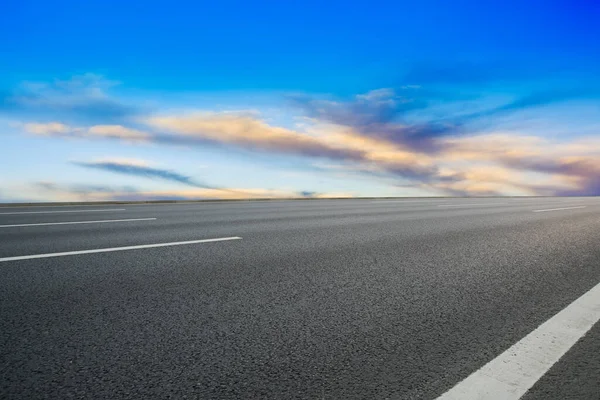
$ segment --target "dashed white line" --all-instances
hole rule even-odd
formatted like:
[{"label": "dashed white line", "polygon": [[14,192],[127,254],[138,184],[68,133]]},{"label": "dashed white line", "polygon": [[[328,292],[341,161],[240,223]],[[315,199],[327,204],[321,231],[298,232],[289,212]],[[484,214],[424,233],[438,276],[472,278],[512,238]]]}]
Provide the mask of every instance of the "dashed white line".
[{"label": "dashed white line", "polygon": [[563,210],[578,209],[585,208],[588,206],[576,206],[572,207],[565,207],[559,208],[545,209],[533,210],[533,212],[539,212],[556,211]]},{"label": "dashed white line", "polygon": [[11,212],[5,213],[7,212],[0,213],[0,215],[11,215],[32,214],[40,214],[63,213],[71,213],[94,212],[109,212],[120,211],[124,211],[127,209],[101,209],[91,210],[85,209],[87,210],[75,210],[53,211],[35,211],[15,212]]},{"label": "dashed white line", "polygon": [[497,357],[462,381],[437,399],[440,400],[460,400],[493,399],[515,400],[521,398],[564,354],[600,320],[600,284],[597,285]]},{"label": "dashed white line", "polygon": [[438,205],[438,207],[460,207],[475,206],[479,206],[498,205],[502,205],[507,203],[469,203],[467,204],[448,204]]},{"label": "dashed white line", "polygon": [[108,220],[86,221],[75,221],[63,222],[43,223],[23,224],[1,225],[0,224],[0,228],[25,227],[38,226],[60,225],[81,224],[107,223],[129,222],[140,221],[149,221],[158,219],[156,218],[139,218],[137,219],[126,219]]},{"label": "dashed white line", "polygon": [[370,202],[373,203],[430,203],[443,201],[445,200],[374,200]]},{"label": "dashed white line", "polygon": [[86,250],[52,253],[30,255],[0,258],[0,262],[2,262],[46,258],[68,256],[75,255],[99,253],[121,251],[131,250],[152,248],[185,245],[214,242],[236,240],[243,239],[240,237],[225,237],[221,238],[205,239],[198,240],[175,242],[152,244],[129,246],[122,247],[108,248]]}]

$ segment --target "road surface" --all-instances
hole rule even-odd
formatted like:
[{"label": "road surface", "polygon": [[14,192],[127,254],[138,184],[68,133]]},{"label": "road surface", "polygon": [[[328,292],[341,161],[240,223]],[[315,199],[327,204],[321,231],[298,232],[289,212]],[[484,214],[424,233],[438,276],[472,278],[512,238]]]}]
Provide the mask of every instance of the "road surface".
[{"label": "road surface", "polygon": [[0,399],[140,398],[397,399],[473,398],[487,389],[485,398],[564,399],[597,399],[600,392],[600,285],[600,198],[476,198],[468,199],[413,199],[234,202],[152,205],[108,205],[0,208]]}]

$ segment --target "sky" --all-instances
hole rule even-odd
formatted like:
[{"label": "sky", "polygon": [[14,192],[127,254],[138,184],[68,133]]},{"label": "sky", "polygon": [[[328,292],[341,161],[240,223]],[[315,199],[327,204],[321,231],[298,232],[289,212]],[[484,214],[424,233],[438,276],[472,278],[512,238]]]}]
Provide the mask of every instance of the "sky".
[{"label": "sky", "polygon": [[600,195],[600,23],[600,4],[595,0],[547,1],[312,1],[295,2],[277,1],[38,1],[24,0],[0,4],[0,202],[89,201],[119,200],[441,196],[536,196]]}]

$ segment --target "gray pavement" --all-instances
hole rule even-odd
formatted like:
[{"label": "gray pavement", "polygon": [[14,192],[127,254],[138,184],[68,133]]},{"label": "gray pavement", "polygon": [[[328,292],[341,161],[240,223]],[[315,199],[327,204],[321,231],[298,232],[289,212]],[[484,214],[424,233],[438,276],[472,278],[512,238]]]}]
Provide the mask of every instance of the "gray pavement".
[{"label": "gray pavement", "polygon": [[[600,198],[474,198],[470,199],[344,200],[282,201],[151,205],[113,205],[0,208],[0,259],[7,257],[239,236],[239,240],[25,260],[0,262],[0,399],[130,398],[435,399],[539,326],[600,282]],[[571,398],[597,399],[599,358],[586,353],[598,348],[597,326],[578,344],[535,385],[525,398],[565,398],[566,382],[578,381]],[[4,225],[149,218],[154,220],[14,227]]]}]

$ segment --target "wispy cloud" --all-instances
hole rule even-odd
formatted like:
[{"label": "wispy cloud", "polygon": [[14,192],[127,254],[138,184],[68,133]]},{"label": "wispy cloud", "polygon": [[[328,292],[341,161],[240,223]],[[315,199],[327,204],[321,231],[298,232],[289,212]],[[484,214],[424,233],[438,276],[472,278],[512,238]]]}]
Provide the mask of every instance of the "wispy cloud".
[{"label": "wispy cloud", "polygon": [[[354,131],[351,127],[313,121],[299,130],[275,127],[255,117],[227,113],[219,119],[215,114],[196,113],[192,115],[161,117],[159,124],[155,119],[148,120],[149,128],[144,134],[144,141],[162,144],[184,144],[195,146],[216,143],[273,153],[325,158],[353,171],[377,179],[388,177],[410,182],[415,188],[423,188],[434,193],[450,195],[533,194],[592,194],[597,192],[597,183],[594,179],[600,154],[598,143],[588,140],[576,140],[566,143],[553,143],[541,137],[510,134],[489,134],[442,137],[436,138],[438,149],[435,153],[415,150],[395,141]],[[195,187],[214,187],[194,180],[187,175],[144,165],[132,165],[114,160],[101,160],[93,162],[85,162],[78,165],[138,177],[167,180]],[[71,135],[71,129],[60,125],[49,125],[48,127],[36,126],[37,131],[45,133],[47,129],[57,135]],[[93,137],[86,132],[94,131],[96,127],[88,127],[80,137]],[[306,151],[306,143],[310,143],[312,151]],[[157,128],[169,133],[155,133]],[[528,172],[544,175],[531,176]],[[496,169],[492,175],[490,165]],[[130,135],[122,135],[125,141]],[[173,140],[164,140],[167,135]]]},{"label": "wispy cloud", "polygon": [[[537,91],[517,97],[513,100],[494,107],[481,109],[475,112],[458,114],[454,112],[442,114],[432,112],[432,103],[456,99],[451,96],[444,98],[443,92],[433,92],[417,87],[405,86],[398,91],[390,88],[375,90],[346,101],[324,100],[308,96],[294,96],[291,101],[310,118],[349,128],[365,136],[381,138],[422,153],[436,153],[443,150],[444,138],[462,136],[476,132],[471,125],[474,121],[493,126],[493,117],[503,116],[520,111],[572,100],[593,99],[600,99],[600,87],[592,86],[583,87],[569,87]],[[460,84],[463,80],[460,75],[445,77],[449,80],[455,79]],[[463,79],[485,79],[470,76]],[[460,73],[452,69],[451,75]],[[445,74],[441,74],[438,78],[443,79]]]},{"label": "wispy cloud", "polygon": [[[120,123],[93,123],[89,117],[85,122],[73,123],[67,118],[61,119],[62,111],[72,112],[76,104],[90,104],[88,99],[102,99],[119,102],[106,94],[111,85],[99,78],[89,76],[51,85],[30,85],[27,91],[37,95],[16,97],[23,107],[39,107],[61,111],[55,119],[43,121],[24,119],[23,130],[33,135],[85,139],[111,139],[129,143],[195,147],[217,145],[307,160],[307,165],[323,162],[342,170],[346,168],[369,179],[383,179],[396,185],[407,185],[437,194],[470,195],[517,194],[600,194],[600,142],[591,138],[573,138],[569,140],[553,141],[540,136],[524,135],[517,132],[478,132],[470,124],[475,121],[494,121],[493,117],[572,99],[596,99],[598,92],[593,86],[582,88],[551,89],[522,96],[499,106],[477,108],[484,111],[456,113],[456,107],[438,109],[434,103],[451,102],[452,97],[420,86],[404,85],[396,89],[387,88],[379,89],[345,99],[334,99],[305,95],[292,97],[291,102],[299,114],[294,122],[281,127],[262,117],[260,113],[194,111],[190,112],[166,111],[162,113],[138,115],[135,119],[118,118]],[[109,159],[78,162],[78,166],[142,178],[173,182],[222,194],[231,190],[208,185],[184,173],[126,160]],[[439,81],[464,83],[470,79],[473,83],[502,79],[502,73],[494,70],[483,71],[479,77],[465,75],[463,71],[450,70],[438,76]],[[322,195],[308,189],[301,192],[293,192],[294,196],[314,197]],[[420,72],[426,76],[439,74],[434,70]],[[129,196],[133,191],[121,190],[118,195]]]},{"label": "wispy cloud", "polygon": [[587,87],[572,87],[552,90],[534,91],[526,95],[517,98],[510,102],[496,107],[459,117],[457,121],[464,123],[485,118],[508,114],[533,108],[546,106],[566,101],[590,99],[600,99],[600,87],[589,86]]},{"label": "wispy cloud", "polygon": [[307,198],[314,198],[318,199],[325,198],[351,198],[355,196],[351,193],[347,192],[325,192],[305,191],[301,191],[296,194],[295,198],[296,197]]},{"label": "wispy cloud", "polygon": [[388,140],[418,151],[430,152],[438,148],[435,138],[459,133],[463,126],[448,119],[431,119],[427,121],[416,121],[410,118],[410,112],[426,109],[430,104],[430,99],[417,87],[405,87],[398,92],[392,88],[374,90],[365,94],[359,95],[348,101],[341,101],[323,100],[307,96],[295,96],[291,98],[292,102],[310,118],[350,128],[364,135]]},{"label": "wispy cloud", "polygon": [[315,138],[290,129],[270,125],[254,116],[234,113],[198,113],[179,115],[158,116],[149,118],[143,121],[155,130],[165,131],[173,134],[159,134],[154,136],[154,140],[164,143],[187,144],[214,142],[259,150],[319,157],[327,157],[349,159],[360,159],[362,151],[355,149],[344,149],[329,145]]},{"label": "wispy cloud", "polygon": [[[558,142],[540,137],[503,134],[490,134],[459,138],[447,139],[446,159],[452,161],[469,162],[472,168],[491,163],[502,169],[511,172],[514,178],[516,171],[521,173],[523,179],[511,181],[514,187],[529,188],[535,194],[558,195],[600,195],[597,183],[597,178],[600,174],[600,140],[592,138],[575,140],[568,142]],[[539,174],[533,177],[525,173],[527,172]],[[481,177],[482,180],[490,181],[489,177]],[[543,182],[539,182],[543,177],[547,179]]]},{"label": "wispy cloud", "polygon": [[133,187],[119,186],[79,184],[71,185],[62,185],[52,182],[37,182],[32,185],[35,192],[42,195],[45,200],[56,201],[127,201],[184,200],[237,199],[277,199],[307,197],[313,197],[317,198],[324,197],[352,197],[351,193],[315,193],[309,196],[302,196],[293,191],[256,188],[201,188],[178,190],[159,190],[155,191],[139,190]]},{"label": "wispy cloud", "polygon": [[47,123],[28,123],[22,124],[23,129],[27,132],[37,135],[44,136],[79,138],[91,138],[118,139],[131,142],[139,142],[148,141],[150,137],[147,133],[133,128],[128,128],[121,125],[95,125],[87,127],[82,127],[72,126],[57,122],[49,122]]},{"label": "wispy cloud", "polygon": [[139,191],[135,187],[126,185],[122,186],[116,185],[110,185],[94,184],[82,183],[66,185],[62,185],[52,181],[40,181],[32,184],[33,188],[37,190],[58,193],[85,195],[92,193],[106,193],[108,194],[118,192],[135,192]]},{"label": "wispy cloud", "polygon": [[157,179],[179,183],[189,186],[200,188],[218,189],[216,187],[200,182],[190,177],[171,170],[158,168],[149,166],[146,162],[139,160],[115,159],[102,160],[83,162],[73,162],[73,164],[83,167],[101,170],[119,174],[152,179]]},{"label": "wispy cloud", "polygon": [[[222,115],[197,113],[188,115],[151,118],[146,121],[152,128],[171,132],[170,139],[175,143],[182,143],[182,139],[207,140],[243,148],[287,154],[316,157],[323,157],[334,160],[368,164],[375,163],[386,172],[409,179],[419,179],[429,181],[448,178],[438,176],[436,167],[430,161],[409,149],[404,149],[396,144],[387,140],[363,135],[343,126],[328,124],[313,124],[304,130],[294,130],[272,126],[254,117],[227,113]],[[165,142],[165,135],[160,134],[154,139],[160,142]]]},{"label": "wispy cloud", "polygon": [[39,120],[55,119],[60,118],[69,121],[80,121],[101,123],[122,121],[141,112],[140,108],[123,102],[108,94],[108,90],[115,86],[118,82],[108,81],[99,75],[91,74],[85,74],[66,80],[56,80],[52,82],[26,82],[14,89],[0,92],[0,113],[7,114],[11,116],[33,117]]}]

